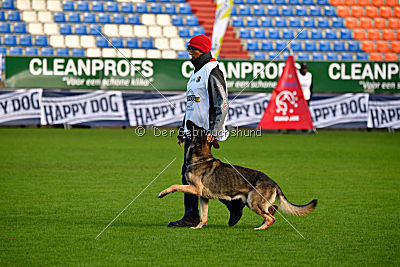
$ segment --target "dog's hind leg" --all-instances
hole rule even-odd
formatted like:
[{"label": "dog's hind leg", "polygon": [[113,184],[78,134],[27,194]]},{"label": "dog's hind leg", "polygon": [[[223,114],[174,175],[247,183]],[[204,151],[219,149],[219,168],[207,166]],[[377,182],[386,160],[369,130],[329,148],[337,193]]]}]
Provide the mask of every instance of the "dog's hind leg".
[{"label": "dog's hind leg", "polygon": [[200,202],[200,211],[201,219],[199,224],[195,227],[191,227],[191,229],[197,229],[202,228],[202,227],[207,225],[208,209],[209,200],[205,198],[201,197],[199,198]]},{"label": "dog's hind leg", "polygon": [[[257,190],[252,190],[249,192],[248,199],[248,204],[249,208],[259,215],[263,217],[264,218],[263,222],[261,226],[257,228],[253,228],[256,230],[262,230],[267,228],[272,225],[275,221],[276,220],[271,213],[272,209],[273,210],[274,214],[276,210],[274,209],[272,204],[275,197],[273,192],[271,195],[271,191],[267,189],[263,190],[261,188],[256,191]],[[263,193],[264,193],[263,196],[259,195]]]}]

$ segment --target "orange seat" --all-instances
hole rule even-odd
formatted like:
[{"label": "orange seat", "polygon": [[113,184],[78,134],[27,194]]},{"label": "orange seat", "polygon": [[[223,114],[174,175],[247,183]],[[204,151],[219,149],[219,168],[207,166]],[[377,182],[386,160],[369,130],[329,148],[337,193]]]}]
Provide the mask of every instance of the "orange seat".
[{"label": "orange seat", "polygon": [[358,0],[358,5],[363,6],[369,6],[370,4],[370,0]]},{"label": "orange seat", "polygon": [[357,17],[363,17],[364,15],[364,8],[360,6],[352,6],[351,8],[351,12],[352,16]]},{"label": "orange seat", "polygon": [[389,46],[389,42],[387,41],[377,41],[376,45],[377,49],[377,51],[382,52],[388,52],[390,51]]},{"label": "orange seat", "polygon": [[400,18],[400,6],[396,6],[395,8],[394,6],[394,16]]},{"label": "orange seat", "polygon": [[352,6],[355,5],[355,0],[343,0],[343,4],[348,6]]},{"label": "orange seat", "polygon": [[372,0],[372,5],[377,6],[384,6],[384,0]]},{"label": "orange seat", "polygon": [[389,28],[393,29],[397,29],[400,28],[400,19],[394,18],[389,18],[388,20]]},{"label": "orange seat", "polygon": [[381,40],[380,33],[380,31],[376,29],[369,29],[368,32],[368,40]]},{"label": "orange seat", "polygon": [[392,8],[387,6],[384,6],[380,7],[380,16],[383,17],[388,18],[392,17]]},{"label": "orange seat", "polygon": [[383,40],[395,40],[395,37],[394,30],[390,29],[384,29],[382,32],[382,36]]},{"label": "orange seat", "polygon": [[363,51],[367,52],[371,52],[375,51],[375,46],[373,41],[362,41],[362,42],[361,46]]},{"label": "orange seat", "polygon": [[360,19],[360,27],[366,29],[372,28],[372,20],[371,18],[363,17],[361,18]]},{"label": "orange seat", "polygon": [[384,59],[386,60],[384,61],[397,61],[398,57],[396,53],[385,53]]},{"label": "orange seat", "polygon": [[400,41],[395,41],[391,42],[391,51],[398,53],[400,53]]},{"label": "orange seat", "polygon": [[378,11],[377,7],[371,6],[367,6],[366,9],[366,16],[369,17],[378,17]]},{"label": "orange seat", "polygon": [[386,5],[388,6],[392,6],[393,7],[398,5],[398,0],[386,0]]},{"label": "orange seat", "polygon": [[332,5],[337,6],[342,4],[342,1],[340,0],[329,0],[329,3]]},{"label": "orange seat", "polygon": [[357,28],[358,26],[358,20],[355,18],[351,17],[347,17],[345,20],[345,23],[346,27],[351,28]]},{"label": "orange seat", "polygon": [[338,6],[337,8],[337,12],[338,16],[345,17],[351,16],[350,15],[350,10],[348,6]]},{"label": "orange seat", "polygon": [[375,18],[374,21],[374,27],[379,29],[383,29],[387,28],[386,21],[386,19],[382,18]]},{"label": "orange seat", "polygon": [[400,40],[400,30],[397,30],[396,37],[397,35],[397,40]]},{"label": "orange seat", "polygon": [[366,40],[366,31],[363,29],[355,29],[353,33],[354,33],[354,38],[357,40]]},{"label": "orange seat", "polygon": [[383,61],[383,57],[382,53],[371,53],[370,56],[370,60],[375,61]]}]

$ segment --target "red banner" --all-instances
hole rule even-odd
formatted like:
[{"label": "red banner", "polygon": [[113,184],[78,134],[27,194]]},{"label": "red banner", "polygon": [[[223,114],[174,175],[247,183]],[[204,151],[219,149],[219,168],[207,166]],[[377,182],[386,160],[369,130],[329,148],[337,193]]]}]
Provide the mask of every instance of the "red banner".
[{"label": "red banner", "polygon": [[286,61],[286,63],[282,74],[278,81],[277,86],[272,93],[270,101],[258,126],[258,128],[265,129],[314,129],[312,120],[306,100],[304,98],[300,84],[297,75],[297,70],[295,66],[293,56],[289,56]]}]

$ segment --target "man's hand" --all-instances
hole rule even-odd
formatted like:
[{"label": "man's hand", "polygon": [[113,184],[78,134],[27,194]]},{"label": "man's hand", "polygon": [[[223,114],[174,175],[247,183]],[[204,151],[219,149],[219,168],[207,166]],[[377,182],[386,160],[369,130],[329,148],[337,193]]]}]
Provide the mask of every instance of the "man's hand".
[{"label": "man's hand", "polygon": [[177,142],[180,147],[182,147],[182,143],[186,142],[185,141],[185,140],[178,137],[178,138]]},{"label": "man's hand", "polygon": [[213,136],[214,135],[208,134],[207,135],[207,141],[211,143],[215,141],[214,140],[217,138]]}]

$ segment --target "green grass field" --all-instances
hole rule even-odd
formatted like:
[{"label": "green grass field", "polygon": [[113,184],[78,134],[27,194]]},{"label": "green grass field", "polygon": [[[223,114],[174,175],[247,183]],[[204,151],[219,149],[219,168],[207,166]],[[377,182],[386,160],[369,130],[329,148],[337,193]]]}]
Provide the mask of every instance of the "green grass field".
[{"label": "green grass field", "polygon": [[[279,214],[276,221],[267,231],[253,231],[263,220],[246,207],[241,221],[233,228],[227,225],[229,215],[225,206],[215,199],[210,202],[208,227],[199,230],[167,228],[168,221],[179,219],[183,214],[183,193],[174,193],[162,199],[156,198],[159,192],[174,183],[179,183],[183,152],[173,137],[154,137],[150,132],[143,137],[136,136],[133,130],[45,129],[0,129],[0,265],[185,265],[189,266],[288,265],[400,265],[399,241],[400,237],[400,133],[370,132],[321,132],[317,135],[266,134],[261,137],[233,137],[222,143],[220,150],[214,150],[214,156],[221,159],[225,157],[232,163],[263,171],[278,183],[289,200],[296,204],[304,204],[317,197],[319,202],[315,211],[304,217],[285,216],[305,237],[305,241]],[[168,164],[176,157],[176,161],[95,241],[96,235]]]}]

